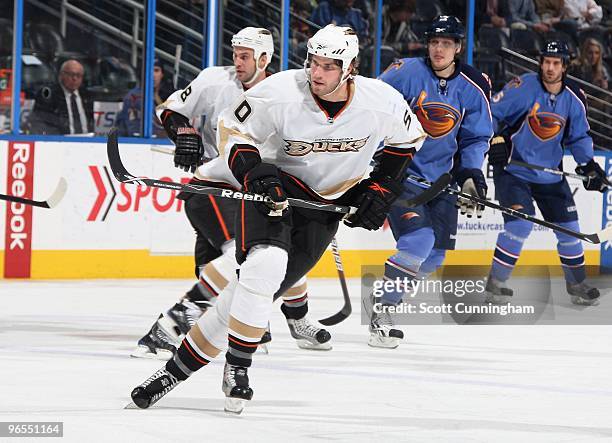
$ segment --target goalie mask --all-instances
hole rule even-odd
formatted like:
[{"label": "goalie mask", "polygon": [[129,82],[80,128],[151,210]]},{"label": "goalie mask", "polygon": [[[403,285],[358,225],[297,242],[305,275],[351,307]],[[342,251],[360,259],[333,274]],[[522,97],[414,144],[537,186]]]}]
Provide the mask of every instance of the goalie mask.
[{"label": "goalie mask", "polygon": [[345,82],[352,77],[352,71],[351,64],[358,57],[359,51],[359,43],[357,35],[352,28],[330,24],[319,30],[313,37],[308,40],[307,47],[307,58],[304,63],[307,77],[310,83],[310,56],[315,55],[332,59],[337,60],[341,62],[342,73],[340,81],[334,90],[326,95],[329,95],[336,91]]},{"label": "goalie mask", "polygon": [[[253,49],[254,53],[254,57],[256,64],[256,70],[253,76],[247,81],[243,83],[247,86],[254,82],[260,73],[265,71],[272,59],[274,51],[274,47],[272,35],[268,29],[251,27],[246,27],[233,36],[231,42],[232,47],[244,47]],[[267,58],[266,62],[263,68],[259,68],[259,60],[262,54],[266,54]]]}]

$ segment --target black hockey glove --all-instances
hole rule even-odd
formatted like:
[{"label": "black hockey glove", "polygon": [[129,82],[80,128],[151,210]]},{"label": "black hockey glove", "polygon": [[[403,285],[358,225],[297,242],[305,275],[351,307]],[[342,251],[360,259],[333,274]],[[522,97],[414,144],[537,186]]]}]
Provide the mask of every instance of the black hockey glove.
[{"label": "black hockey glove", "polygon": [[586,164],[581,166],[577,166],[575,170],[577,174],[586,176],[588,180],[582,182],[586,190],[603,192],[611,185],[606,176],[605,173],[598,163],[592,159]]},{"label": "black hockey glove", "polygon": [[[462,192],[485,200],[488,189],[485,177],[480,169],[472,168],[471,169],[463,168],[458,171],[455,176],[457,182],[460,187]],[[467,215],[468,218],[471,218],[475,212],[477,217],[481,219],[484,208],[484,205],[459,197],[457,200],[456,205],[462,215]]]},{"label": "black hockey glove", "polygon": [[503,167],[507,165],[509,161],[510,153],[510,143],[508,139],[503,136],[499,135],[492,138],[490,144],[490,148],[488,152],[488,160],[490,165],[495,166],[499,166]]},{"label": "black hockey glove", "polygon": [[288,215],[290,210],[288,201],[280,179],[280,172],[275,165],[267,163],[259,163],[248,171],[244,178],[244,190],[248,192],[255,193],[267,197],[265,203],[256,203],[258,209],[273,220],[279,220]]},{"label": "black hockey glove", "polygon": [[401,182],[394,180],[387,176],[381,177],[370,177],[360,182],[355,189],[355,195],[357,196],[352,205],[358,208],[357,212],[346,219],[345,224],[350,227],[361,227],[368,230],[376,230],[382,227],[393,202],[402,195],[403,187]]},{"label": "black hockey glove", "polygon": [[203,165],[204,147],[201,138],[197,130],[192,127],[181,127],[177,129],[177,134],[175,143],[176,147],[174,155],[174,162],[175,166],[187,172],[195,172],[198,166]]},{"label": "black hockey glove", "polygon": [[198,166],[204,164],[204,147],[200,136],[196,130],[192,127],[188,119],[184,116],[176,112],[169,110],[165,110],[161,115],[161,122],[169,137],[174,143],[176,147],[174,157],[174,162],[175,166],[187,172],[195,172]]}]

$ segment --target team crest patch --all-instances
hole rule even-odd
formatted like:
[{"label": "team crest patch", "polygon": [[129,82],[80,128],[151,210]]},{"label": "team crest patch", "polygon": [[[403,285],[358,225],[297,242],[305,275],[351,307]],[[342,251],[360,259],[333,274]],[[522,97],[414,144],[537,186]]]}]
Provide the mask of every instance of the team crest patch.
[{"label": "team crest patch", "polygon": [[430,137],[435,139],[443,137],[450,133],[458,123],[460,119],[460,112],[448,104],[439,102],[430,102],[426,103],[425,99],[427,95],[425,91],[422,91],[413,110],[423,128]]},{"label": "team crest patch", "polygon": [[531,131],[536,137],[542,141],[547,141],[557,136],[561,132],[565,125],[565,120],[560,116],[556,114],[547,112],[538,112],[540,105],[536,102],[527,117],[528,125]]},{"label": "team crest patch", "polygon": [[359,139],[323,139],[312,142],[297,140],[284,140],[285,143],[284,150],[287,155],[294,156],[303,156],[310,153],[325,152],[345,153],[346,152],[357,152],[366,145],[370,137]]}]

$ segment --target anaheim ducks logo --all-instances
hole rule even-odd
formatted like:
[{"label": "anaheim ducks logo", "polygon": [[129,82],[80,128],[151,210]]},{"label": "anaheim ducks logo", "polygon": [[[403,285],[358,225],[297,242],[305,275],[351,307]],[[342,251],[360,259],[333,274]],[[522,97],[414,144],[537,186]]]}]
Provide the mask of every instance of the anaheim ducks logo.
[{"label": "anaheim ducks logo", "polygon": [[369,136],[365,138],[356,140],[348,139],[339,139],[319,140],[314,142],[310,142],[297,140],[285,140],[285,145],[284,149],[286,154],[292,156],[303,156],[313,152],[357,152],[366,145],[369,139]]},{"label": "anaheim ducks logo", "polygon": [[451,132],[460,120],[460,112],[448,104],[439,102],[433,102],[425,103],[424,101],[427,95],[425,91],[422,91],[413,110],[422,126],[429,136],[434,139],[443,137]]},{"label": "anaheim ducks logo", "polygon": [[543,141],[549,140],[557,136],[562,130],[565,124],[565,120],[557,114],[546,112],[538,112],[540,105],[536,102],[527,117],[528,125],[532,133],[539,139]]}]

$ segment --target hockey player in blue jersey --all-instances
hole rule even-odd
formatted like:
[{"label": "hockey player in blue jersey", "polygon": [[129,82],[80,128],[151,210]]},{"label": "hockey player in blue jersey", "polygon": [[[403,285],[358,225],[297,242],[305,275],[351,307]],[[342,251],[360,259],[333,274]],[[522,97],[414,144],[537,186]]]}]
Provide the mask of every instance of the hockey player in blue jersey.
[{"label": "hockey player in blue jersey", "polygon": [[[428,136],[422,147],[408,168],[408,173],[433,182],[443,173],[451,171],[462,192],[484,198],[488,189],[481,168],[493,131],[489,101],[490,87],[488,79],[480,72],[458,60],[465,32],[462,23],[454,16],[440,16],[434,20],[426,33],[427,56],[423,58],[407,58],[395,62],[380,76],[381,80],[391,85],[404,95]],[[393,234],[397,242],[397,252],[385,262],[384,280],[423,278],[433,272],[442,264],[447,250],[454,249],[458,215],[456,206],[460,206],[461,214],[481,216],[483,208],[468,201],[458,201],[454,196],[444,193],[426,204],[409,210],[398,206],[393,207],[388,217]],[[379,300],[372,298],[367,302],[370,308],[375,301],[382,309],[373,310],[370,321],[369,346],[391,348],[397,347],[404,333],[395,327],[386,307],[398,305],[405,293],[397,291],[386,291]],[[404,185],[404,198],[410,198],[423,190],[408,179]]]},{"label": "hockey player in blue jersey", "polygon": [[[577,85],[565,76],[570,57],[569,48],[564,41],[550,40],[541,52],[539,73],[529,73],[513,80],[492,99],[492,110],[496,132],[489,154],[489,162],[494,168],[494,179],[497,197],[501,204],[531,215],[535,214],[534,199],[546,220],[579,232],[578,217],[574,200],[566,179],[553,174],[508,164],[509,158],[536,165],[552,168],[562,167],[563,149],[568,148],[578,164],[576,172],[590,178],[583,183],[587,190],[604,192],[607,182],[604,171],[593,159],[593,142],[587,132],[589,128],[586,113],[586,98]],[[506,284],[520,254],[524,242],[530,234],[532,223],[504,215],[504,231],[499,234],[486,289],[486,301],[493,303],[508,303],[513,292]],[[593,305],[598,303],[599,291],[585,283],[584,251],[580,241],[563,233],[555,232],[558,241],[557,248],[565,277],[567,290],[574,304]]]}]

